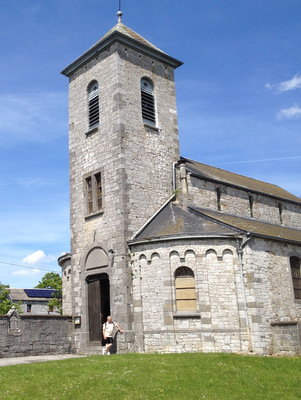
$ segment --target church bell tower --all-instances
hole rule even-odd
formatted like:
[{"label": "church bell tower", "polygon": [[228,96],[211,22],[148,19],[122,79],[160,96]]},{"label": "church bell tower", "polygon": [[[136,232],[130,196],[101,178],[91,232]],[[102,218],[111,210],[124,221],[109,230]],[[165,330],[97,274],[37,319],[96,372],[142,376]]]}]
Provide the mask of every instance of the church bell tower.
[{"label": "church bell tower", "polygon": [[97,352],[102,346],[101,325],[110,314],[126,333],[118,340],[118,352],[135,351],[135,339],[132,327],[135,318],[132,300],[132,279],[129,266],[130,262],[127,242],[172,195],[173,164],[179,160],[179,149],[174,70],[182,63],[159,49],[123,24],[119,10],[117,24],[92,47],[61,72],[69,78],[69,129],[71,254],[62,261],[63,271],[63,312],[73,316],[77,322],[73,327],[73,352]]}]

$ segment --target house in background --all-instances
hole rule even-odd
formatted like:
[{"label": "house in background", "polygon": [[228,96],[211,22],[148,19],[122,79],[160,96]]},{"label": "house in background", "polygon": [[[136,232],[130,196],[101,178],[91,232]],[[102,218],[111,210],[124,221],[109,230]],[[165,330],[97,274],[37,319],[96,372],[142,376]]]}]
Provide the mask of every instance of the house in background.
[{"label": "house in background", "polygon": [[8,296],[12,304],[21,302],[21,312],[24,314],[40,315],[44,315],[49,313],[49,309],[48,305],[49,301],[53,298],[56,291],[53,289],[16,289],[10,288]]}]

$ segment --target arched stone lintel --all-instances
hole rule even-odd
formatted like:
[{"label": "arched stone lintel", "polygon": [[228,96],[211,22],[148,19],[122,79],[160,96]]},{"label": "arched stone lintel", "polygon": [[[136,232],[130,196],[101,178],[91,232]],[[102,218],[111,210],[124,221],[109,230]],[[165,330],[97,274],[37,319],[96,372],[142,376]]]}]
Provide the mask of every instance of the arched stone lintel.
[{"label": "arched stone lintel", "polygon": [[97,269],[101,269],[107,267],[112,266],[114,254],[113,250],[108,250],[107,245],[103,242],[94,242],[93,244],[86,246],[84,253],[82,257],[81,264],[83,267],[84,271],[89,271]]}]

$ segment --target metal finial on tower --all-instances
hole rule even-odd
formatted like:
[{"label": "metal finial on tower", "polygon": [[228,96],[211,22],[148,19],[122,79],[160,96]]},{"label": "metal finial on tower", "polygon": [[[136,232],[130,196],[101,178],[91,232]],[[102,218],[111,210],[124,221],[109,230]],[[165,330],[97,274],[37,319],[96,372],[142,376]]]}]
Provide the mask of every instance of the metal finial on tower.
[{"label": "metal finial on tower", "polygon": [[122,15],[121,6],[121,0],[119,0],[119,11],[117,13],[118,19],[118,23],[119,23],[123,22],[121,20]]}]

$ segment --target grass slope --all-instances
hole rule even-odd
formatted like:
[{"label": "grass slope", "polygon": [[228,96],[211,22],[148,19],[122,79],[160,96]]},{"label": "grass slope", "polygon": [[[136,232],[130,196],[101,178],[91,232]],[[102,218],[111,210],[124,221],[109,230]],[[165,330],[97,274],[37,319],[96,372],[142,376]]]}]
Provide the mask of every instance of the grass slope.
[{"label": "grass slope", "polygon": [[11,366],[0,368],[0,400],[71,399],[75,400],[86,399],[123,399],[182,399],[193,400],[197,399],[222,400],[226,399],[237,400],[245,399],[284,400],[301,399],[301,358],[269,358],[221,354],[185,353],[187,354],[134,354],[103,356],[96,356],[52,362]]}]

